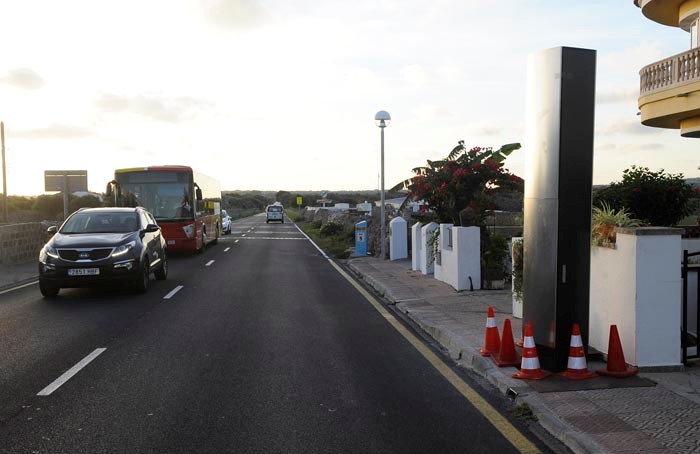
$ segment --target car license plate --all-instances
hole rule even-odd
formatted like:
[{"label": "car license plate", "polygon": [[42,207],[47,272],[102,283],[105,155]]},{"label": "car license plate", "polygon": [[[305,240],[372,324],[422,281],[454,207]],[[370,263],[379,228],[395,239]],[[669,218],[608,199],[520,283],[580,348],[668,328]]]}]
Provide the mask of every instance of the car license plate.
[{"label": "car license plate", "polygon": [[68,275],[71,276],[90,276],[99,275],[99,268],[80,268],[76,269],[69,269],[68,271]]},{"label": "car license plate", "polygon": [[169,245],[175,245],[175,240],[168,240],[167,243]]}]

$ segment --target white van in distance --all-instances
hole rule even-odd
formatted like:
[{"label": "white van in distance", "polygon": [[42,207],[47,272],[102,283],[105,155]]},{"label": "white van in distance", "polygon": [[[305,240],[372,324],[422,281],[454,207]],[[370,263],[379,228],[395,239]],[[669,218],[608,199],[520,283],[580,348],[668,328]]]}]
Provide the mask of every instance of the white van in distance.
[{"label": "white van in distance", "polygon": [[278,221],[284,224],[284,216],[283,207],[278,201],[274,204],[266,206],[266,223],[269,223],[273,221]]}]

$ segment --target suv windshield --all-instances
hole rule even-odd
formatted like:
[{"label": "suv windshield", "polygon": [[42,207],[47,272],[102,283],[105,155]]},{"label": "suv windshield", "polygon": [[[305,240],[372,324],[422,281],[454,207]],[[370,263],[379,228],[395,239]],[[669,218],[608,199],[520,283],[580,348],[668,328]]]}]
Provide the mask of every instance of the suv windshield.
[{"label": "suv windshield", "polygon": [[125,233],[139,230],[139,221],[137,213],[133,212],[115,213],[117,212],[93,212],[91,213],[78,213],[70,217],[60,231],[60,233],[65,234],[100,233]]}]

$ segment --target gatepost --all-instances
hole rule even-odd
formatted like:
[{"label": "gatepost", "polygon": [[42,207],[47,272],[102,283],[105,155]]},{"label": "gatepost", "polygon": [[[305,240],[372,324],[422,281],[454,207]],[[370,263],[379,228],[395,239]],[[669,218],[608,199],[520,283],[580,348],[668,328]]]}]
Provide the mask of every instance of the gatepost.
[{"label": "gatepost", "polygon": [[356,224],[355,233],[355,255],[359,257],[367,256],[367,221],[362,221]]}]

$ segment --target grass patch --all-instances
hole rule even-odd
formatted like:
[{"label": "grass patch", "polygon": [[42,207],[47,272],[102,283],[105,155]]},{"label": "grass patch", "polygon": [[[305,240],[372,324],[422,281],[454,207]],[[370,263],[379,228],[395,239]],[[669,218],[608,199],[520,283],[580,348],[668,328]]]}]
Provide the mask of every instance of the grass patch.
[{"label": "grass patch", "polygon": [[304,220],[304,216],[303,215],[299,210],[291,208],[289,208],[285,210],[285,214],[292,220],[292,222],[296,223],[300,222]]},{"label": "grass patch", "polygon": [[349,232],[345,230],[331,235],[321,235],[322,227],[315,224],[304,224],[299,226],[308,236],[312,238],[314,242],[330,256],[341,259],[349,258],[348,248],[354,246],[354,232]]}]

